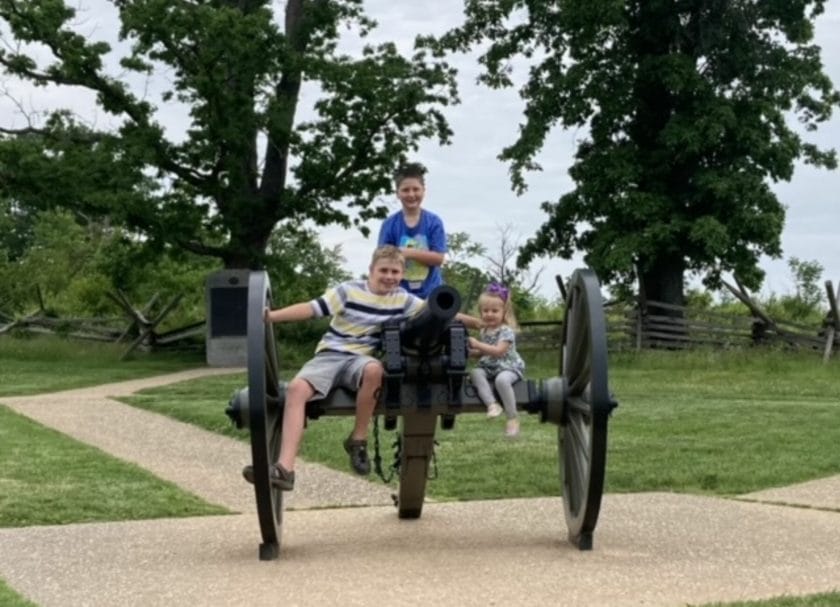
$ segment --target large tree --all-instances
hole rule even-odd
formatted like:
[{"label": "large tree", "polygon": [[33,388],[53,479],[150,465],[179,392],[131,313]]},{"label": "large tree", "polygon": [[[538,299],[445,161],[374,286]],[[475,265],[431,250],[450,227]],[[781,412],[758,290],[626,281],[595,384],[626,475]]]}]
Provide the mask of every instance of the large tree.
[{"label": "large tree", "polygon": [[[361,0],[288,0],[278,20],[269,0],[111,0],[121,22],[119,37],[128,49],[115,68],[110,44],[86,36],[85,21],[62,0],[0,0],[0,34],[6,38],[0,52],[0,66],[6,74],[39,85],[86,89],[95,93],[99,109],[114,117],[115,129],[97,129],[65,111],[53,112],[46,120],[14,125],[0,123],[0,195],[12,196],[22,204],[42,207],[63,206],[116,216],[150,239],[173,244],[185,250],[222,259],[227,267],[260,267],[273,228],[278,222],[295,223],[308,218],[318,224],[362,225],[365,220],[384,213],[375,198],[391,188],[391,170],[426,137],[446,142],[451,132],[439,109],[455,99],[453,72],[445,63],[428,59],[422,51],[405,58],[393,44],[365,45],[355,57],[339,52],[340,32],[353,28],[363,38],[374,25],[364,14]],[[155,75],[167,85],[154,102],[128,80],[111,74],[121,70],[126,74]],[[183,139],[165,131],[161,117],[170,105],[189,109]],[[318,94],[309,120],[302,121],[296,114],[305,82]]]},{"label": "large tree", "polygon": [[463,50],[482,42],[483,81],[491,87],[514,86],[514,65],[526,62],[531,66],[520,92],[527,106],[518,139],[499,156],[510,163],[514,188],[520,192],[526,187],[526,171],[539,169],[537,159],[553,126],[581,129],[584,133],[570,171],[576,189],[542,205],[549,218],[522,250],[519,261],[524,264],[540,253],[570,257],[577,248],[604,280],[631,283],[637,276],[648,298],[682,304],[685,272],[699,272],[712,286],[724,271],[733,271],[743,283],[756,289],[764,276],[757,263],[761,254],[778,257],[785,212],[769,182],[791,179],[796,160],[833,169],[836,165],[834,150],[824,151],[804,140],[787,122],[796,117],[807,132],[829,118],[840,97],[822,68],[819,47],[813,44],[814,19],[823,11],[823,0],[495,0],[466,0],[466,23],[443,39],[444,48]]}]

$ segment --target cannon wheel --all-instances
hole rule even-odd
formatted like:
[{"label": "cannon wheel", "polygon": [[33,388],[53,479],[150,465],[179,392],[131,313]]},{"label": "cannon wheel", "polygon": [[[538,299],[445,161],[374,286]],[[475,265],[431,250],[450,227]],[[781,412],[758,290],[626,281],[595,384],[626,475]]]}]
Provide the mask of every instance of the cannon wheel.
[{"label": "cannon wheel", "polygon": [[564,508],[570,541],[582,550],[591,550],[604,485],[607,437],[607,421],[613,405],[608,391],[606,329],[599,282],[594,272],[586,269],[576,271],[570,279],[564,320],[561,356],[561,373],[566,385],[561,423],[558,429],[558,435]]},{"label": "cannon wheel", "polygon": [[254,469],[254,486],[260,529],[263,541],[259,548],[259,560],[273,560],[279,556],[280,534],[282,519],[282,492],[270,485],[269,467],[277,461],[280,451],[282,415],[278,403],[280,403],[277,347],[272,326],[264,321],[264,309],[271,306],[271,293],[268,277],[265,272],[252,272],[249,278],[247,320],[248,402],[252,462]]}]

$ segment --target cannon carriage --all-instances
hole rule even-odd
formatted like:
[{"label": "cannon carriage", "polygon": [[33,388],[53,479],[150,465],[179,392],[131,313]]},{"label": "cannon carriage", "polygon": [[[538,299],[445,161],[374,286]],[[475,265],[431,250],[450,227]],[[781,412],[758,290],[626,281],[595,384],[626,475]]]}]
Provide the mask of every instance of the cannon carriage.
[{"label": "cannon carriage", "polygon": [[[577,270],[568,284],[558,378],[520,380],[513,386],[519,411],[539,415],[542,422],[557,424],[560,477],[569,540],[582,550],[591,549],[599,512],[605,473],[608,417],[616,404],[608,390],[606,333],[600,288],[595,274],[589,270]],[[395,500],[400,519],[415,519],[421,516],[437,428],[452,430],[458,415],[487,411],[468,379],[468,338],[465,326],[454,319],[461,303],[456,289],[439,287],[427,300],[427,306],[417,318],[398,324],[385,324],[382,334],[382,360],[386,373],[374,415],[383,416],[386,429],[399,428],[399,489]],[[247,322],[248,387],[236,392],[226,411],[237,426],[250,428],[255,497],[262,540],[259,550],[260,560],[271,560],[279,556],[284,494],[270,485],[269,468],[280,452],[285,383],[279,381],[277,348],[272,327],[264,321],[264,309],[271,306],[271,289],[265,272],[253,272],[249,279]],[[325,398],[307,403],[306,417],[313,420],[325,415],[355,415],[355,394],[339,388]]]}]

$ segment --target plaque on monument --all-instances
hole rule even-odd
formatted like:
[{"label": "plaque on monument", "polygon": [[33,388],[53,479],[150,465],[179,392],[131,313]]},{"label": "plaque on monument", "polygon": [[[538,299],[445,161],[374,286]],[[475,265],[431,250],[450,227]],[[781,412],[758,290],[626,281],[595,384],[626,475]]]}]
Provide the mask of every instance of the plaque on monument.
[{"label": "plaque on monument", "polygon": [[226,269],[209,274],[206,284],[206,301],[207,311],[206,356],[208,365],[221,367],[236,366],[245,366],[247,362],[247,312],[249,271],[245,269]]}]

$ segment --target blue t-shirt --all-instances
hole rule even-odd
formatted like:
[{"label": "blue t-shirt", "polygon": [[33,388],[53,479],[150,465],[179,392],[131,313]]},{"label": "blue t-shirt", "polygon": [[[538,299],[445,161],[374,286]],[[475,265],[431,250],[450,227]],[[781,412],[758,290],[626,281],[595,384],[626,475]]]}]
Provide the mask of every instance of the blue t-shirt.
[{"label": "blue t-shirt", "polygon": [[[387,218],[382,224],[378,239],[378,246],[389,244],[399,247],[414,248],[442,253],[446,253],[447,249],[446,236],[442,220],[436,214],[422,209],[420,219],[416,226],[409,228],[405,223],[402,211],[398,211]],[[429,267],[414,260],[407,260],[404,277],[400,285],[410,292],[426,300],[432,290],[443,282],[440,266]]]}]

